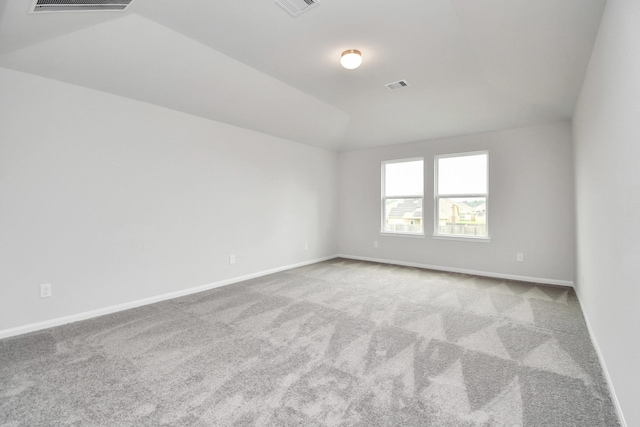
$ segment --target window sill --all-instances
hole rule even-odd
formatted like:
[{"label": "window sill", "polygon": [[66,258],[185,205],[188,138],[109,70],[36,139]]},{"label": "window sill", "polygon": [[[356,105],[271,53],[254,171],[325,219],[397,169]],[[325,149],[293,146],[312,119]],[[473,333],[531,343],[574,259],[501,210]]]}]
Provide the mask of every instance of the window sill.
[{"label": "window sill", "polygon": [[401,237],[418,238],[426,238],[425,234],[405,233],[400,233],[384,232],[380,232],[380,235],[383,236]]},{"label": "window sill", "polygon": [[488,243],[492,242],[490,237],[480,237],[464,236],[450,235],[452,236],[444,235],[432,235],[433,239],[440,240],[447,240],[462,241],[469,242]]}]

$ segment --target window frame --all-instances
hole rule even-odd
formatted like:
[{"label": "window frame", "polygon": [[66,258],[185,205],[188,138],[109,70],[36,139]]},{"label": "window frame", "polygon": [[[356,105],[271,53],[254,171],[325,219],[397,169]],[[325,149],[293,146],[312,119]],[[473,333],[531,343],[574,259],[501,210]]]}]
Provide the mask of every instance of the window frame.
[{"label": "window frame", "polygon": [[[490,187],[489,182],[490,160],[489,150],[482,150],[478,151],[444,154],[434,156],[434,218],[433,239],[458,240],[484,242],[490,242],[489,211],[489,195]],[[486,169],[485,173],[486,193],[445,194],[439,194],[438,190],[439,178],[439,159],[473,156],[477,155],[486,155]],[[475,197],[481,197],[485,198],[485,218],[486,236],[477,236],[457,234],[440,234],[439,229],[440,214],[439,205],[440,199],[455,198],[472,198]]]},{"label": "window frame", "polygon": [[[380,233],[381,235],[423,238],[425,237],[425,214],[424,207],[425,169],[425,161],[424,157],[413,157],[409,158],[386,160],[381,161],[381,190]],[[422,161],[422,173],[423,177],[422,188],[422,196],[408,195],[402,195],[386,196],[386,165],[391,164],[411,162],[415,162],[416,161]],[[412,232],[390,231],[385,230],[385,213],[386,201],[389,199],[421,199],[422,213],[421,223],[422,231],[420,232]]]}]

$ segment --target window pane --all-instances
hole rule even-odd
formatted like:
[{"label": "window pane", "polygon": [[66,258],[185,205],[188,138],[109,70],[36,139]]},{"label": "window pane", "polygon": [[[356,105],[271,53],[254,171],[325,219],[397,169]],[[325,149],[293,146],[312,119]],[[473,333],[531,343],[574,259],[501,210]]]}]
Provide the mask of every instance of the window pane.
[{"label": "window pane", "polygon": [[385,164],[385,169],[384,173],[385,181],[385,196],[421,196],[423,193],[423,160],[411,161]]},{"label": "window pane", "polygon": [[422,198],[416,198],[394,199],[386,198],[384,209],[383,232],[412,233],[423,233]]},{"label": "window pane", "polygon": [[438,158],[438,194],[456,195],[457,194],[478,194],[487,192],[487,154],[465,156]]},{"label": "window pane", "polygon": [[448,235],[487,237],[487,210],[486,197],[477,197],[473,198],[438,198],[438,209],[439,217],[437,234]]}]

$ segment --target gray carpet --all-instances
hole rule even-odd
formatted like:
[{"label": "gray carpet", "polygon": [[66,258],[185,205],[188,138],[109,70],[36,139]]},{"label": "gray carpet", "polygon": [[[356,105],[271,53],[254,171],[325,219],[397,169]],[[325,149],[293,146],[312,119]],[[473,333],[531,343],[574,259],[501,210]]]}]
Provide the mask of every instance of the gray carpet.
[{"label": "gray carpet", "polygon": [[337,259],[161,303],[0,341],[0,425],[5,426],[396,426],[613,426],[619,425],[574,292],[570,289]]}]

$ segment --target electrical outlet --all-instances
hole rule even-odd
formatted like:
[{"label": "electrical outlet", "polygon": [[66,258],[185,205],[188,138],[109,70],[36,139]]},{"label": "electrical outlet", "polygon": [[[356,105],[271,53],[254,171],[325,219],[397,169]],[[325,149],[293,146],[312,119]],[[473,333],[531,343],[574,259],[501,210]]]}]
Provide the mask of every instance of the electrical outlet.
[{"label": "electrical outlet", "polygon": [[304,247],[305,250],[308,250],[308,243],[305,242]]},{"label": "electrical outlet", "polygon": [[235,264],[236,262],[236,256],[234,255],[229,255],[229,264]]},{"label": "electrical outlet", "polygon": [[518,262],[523,262],[524,260],[524,258],[523,253],[517,253],[517,258],[516,258]]},{"label": "electrical outlet", "polygon": [[373,243],[373,247],[376,248],[378,248],[379,247],[378,242],[379,241],[374,241]]},{"label": "electrical outlet", "polygon": [[43,298],[51,297],[52,295],[52,285],[50,284],[41,284],[40,287],[40,297]]}]

